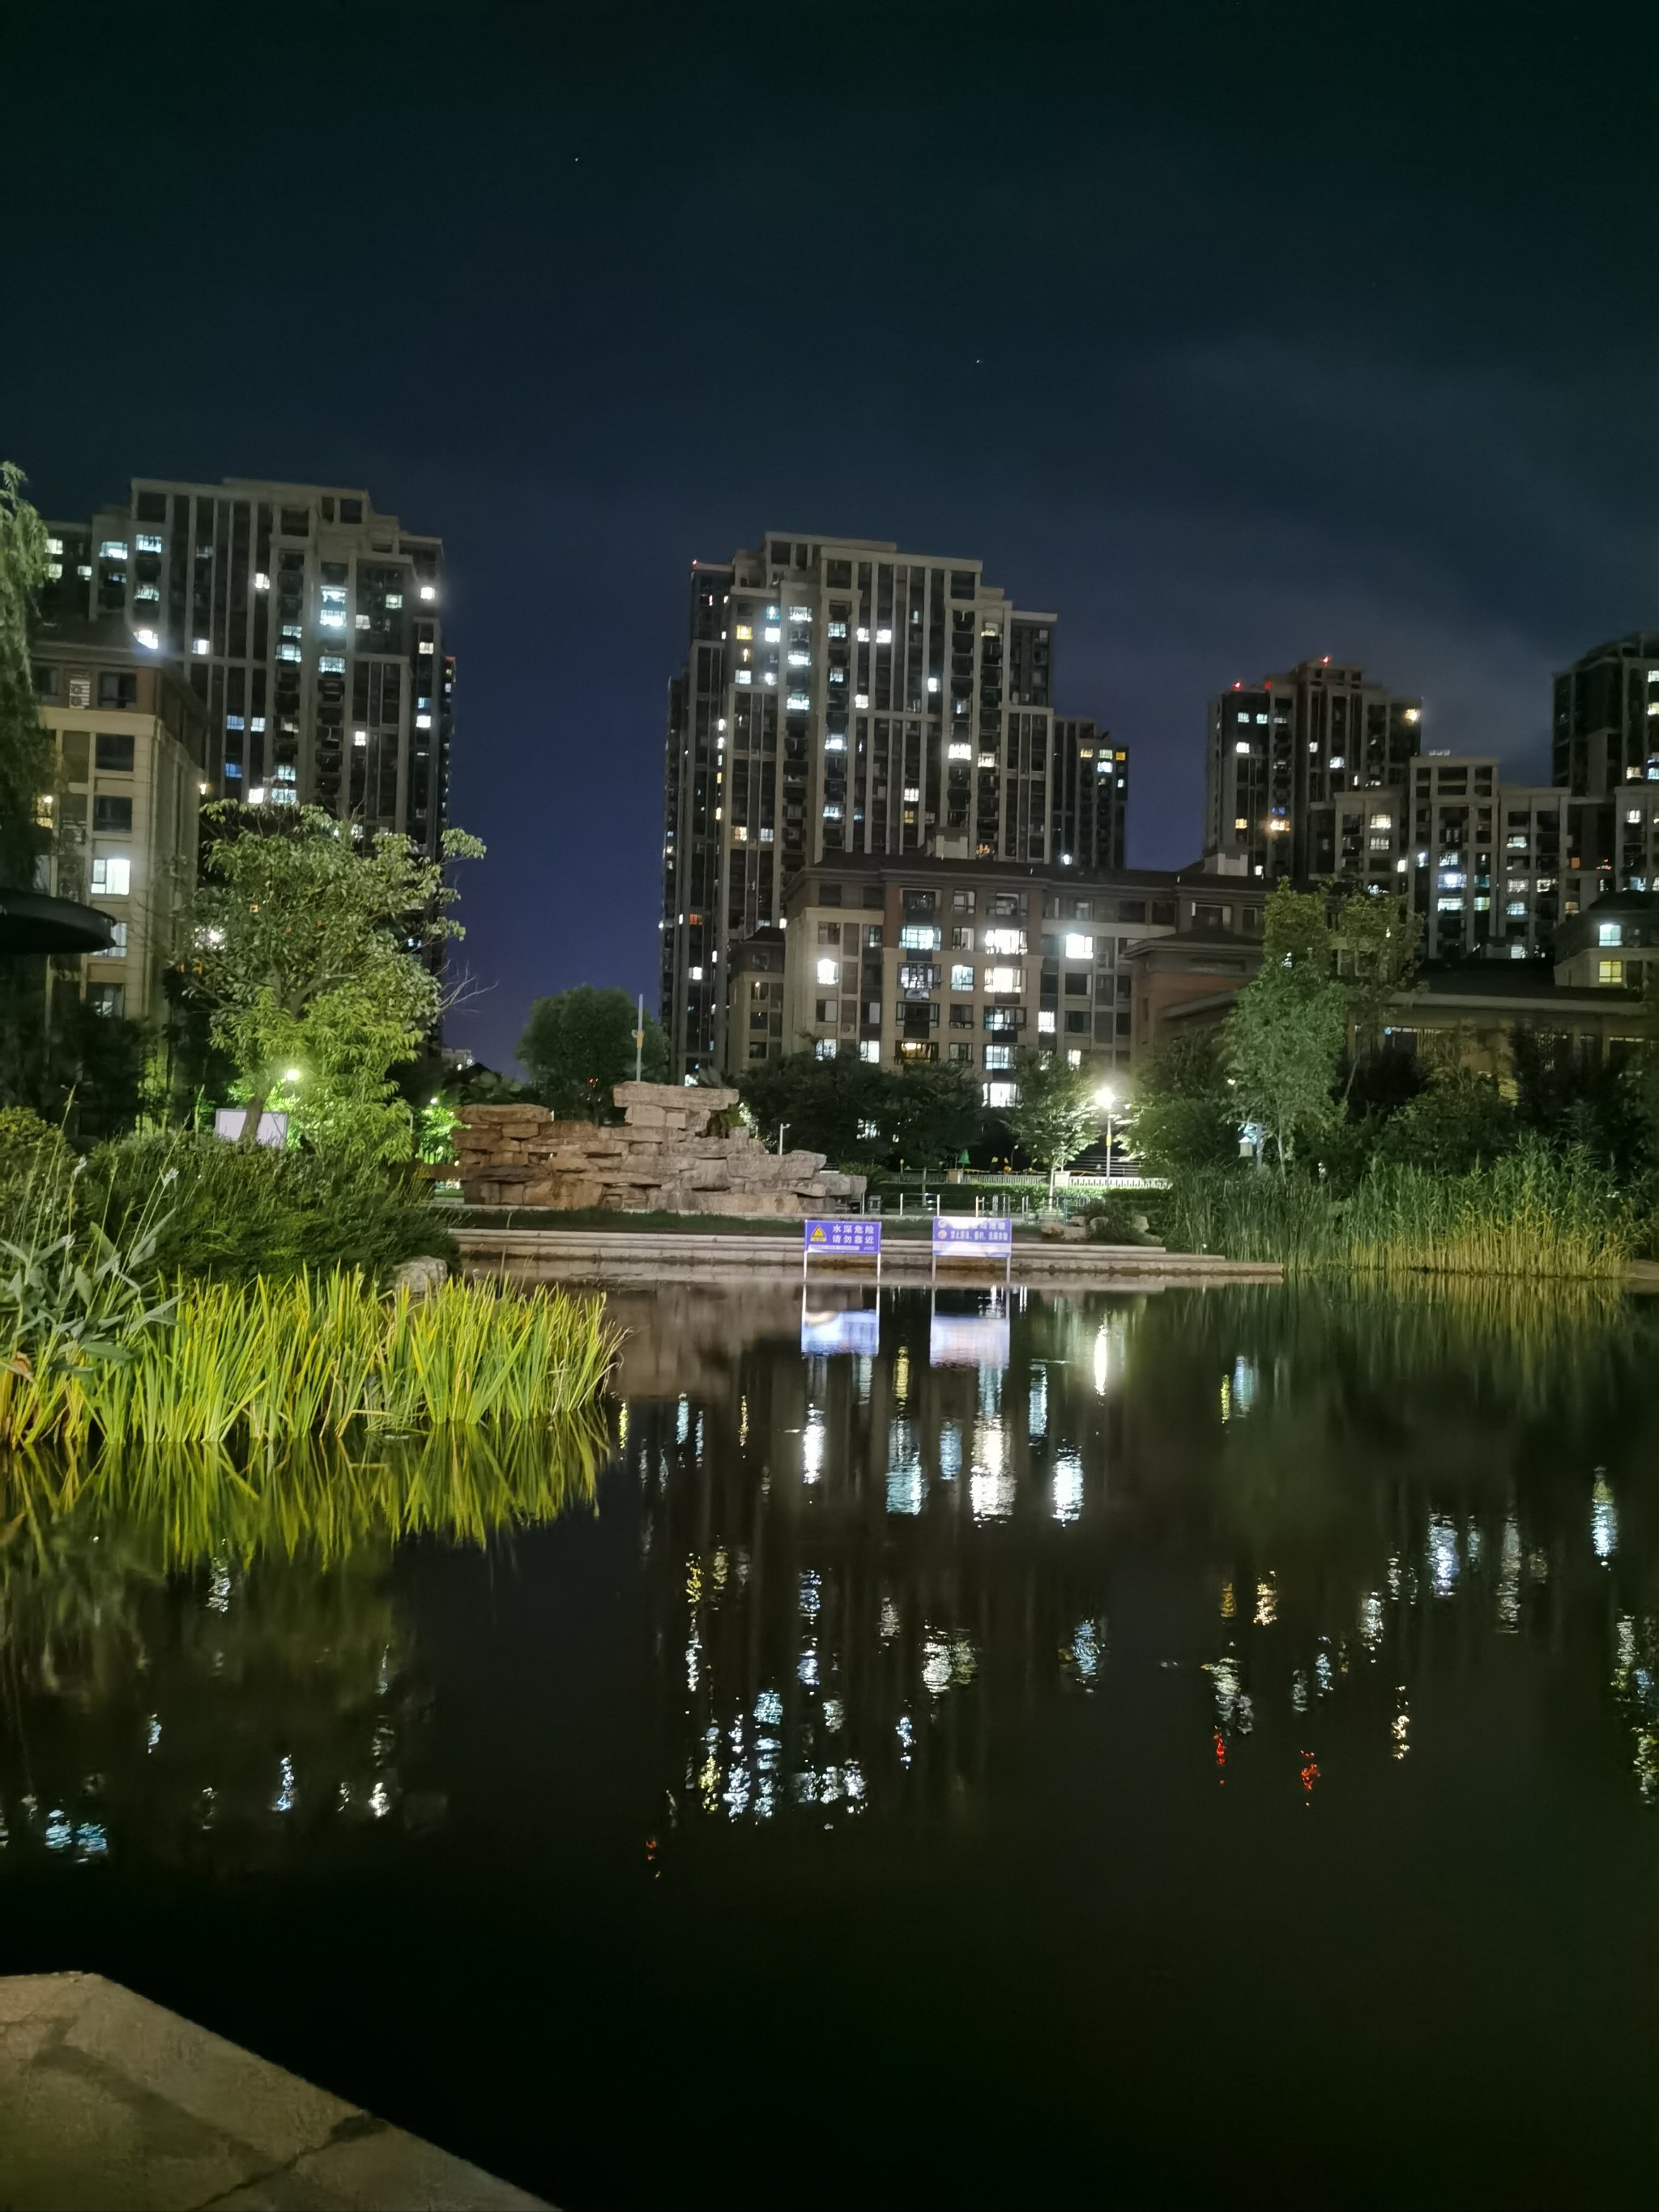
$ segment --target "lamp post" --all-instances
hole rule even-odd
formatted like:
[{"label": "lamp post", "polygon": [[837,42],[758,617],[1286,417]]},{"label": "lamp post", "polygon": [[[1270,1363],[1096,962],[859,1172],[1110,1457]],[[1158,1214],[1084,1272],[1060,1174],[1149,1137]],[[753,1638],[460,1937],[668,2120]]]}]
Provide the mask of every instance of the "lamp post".
[{"label": "lamp post", "polygon": [[1116,1095],[1111,1085],[1103,1085],[1095,1091],[1095,1104],[1104,1115],[1106,1124],[1106,1179],[1109,1182],[1112,1177],[1113,1118],[1118,1103]]}]

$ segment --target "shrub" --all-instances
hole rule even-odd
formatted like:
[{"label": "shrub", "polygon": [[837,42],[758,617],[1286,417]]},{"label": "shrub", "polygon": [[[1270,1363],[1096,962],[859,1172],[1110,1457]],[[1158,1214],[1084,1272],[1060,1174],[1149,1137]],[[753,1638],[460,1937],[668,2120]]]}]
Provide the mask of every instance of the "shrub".
[{"label": "shrub", "polygon": [[1122,1194],[1091,1200],[1078,1209],[1076,1218],[1083,1223],[1090,1239],[1114,1244],[1145,1244],[1152,1242],[1146,1215]]},{"label": "shrub", "polygon": [[4,1218],[13,1212],[26,1188],[32,1184],[58,1184],[66,1178],[72,1164],[72,1152],[61,1130],[24,1107],[0,1108],[0,1233],[5,1233]]},{"label": "shrub", "polygon": [[82,1209],[112,1227],[141,1211],[169,1171],[168,1202],[154,1220],[155,1265],[160,1273],[240,1280],[344,1266],[380,1279],[404,1260],[427,1255],[453,1259],[453,1239],[430,1205],[426,1188],[395,1180],[380,1169],[350,1167],[337,1159],[302,1151],[232,1146],[211,1136],[152,1136],[129,1139],[100,1148],[89,1159]]}]

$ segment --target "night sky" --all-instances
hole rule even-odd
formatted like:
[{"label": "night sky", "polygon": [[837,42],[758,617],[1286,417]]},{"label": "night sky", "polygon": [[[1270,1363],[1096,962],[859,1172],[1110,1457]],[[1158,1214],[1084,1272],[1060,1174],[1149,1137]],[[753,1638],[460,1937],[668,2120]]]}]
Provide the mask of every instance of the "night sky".
[{"label": "night sky", "polygon": [[655,993],[665,688],[683,653],[687,567],[780,531],[879,536],[931,554],[975,556],[1018,603],[1058,611],[1057,704],[1103,719],[1132,748],[1131,860],[1172,866],[1197,854],[1206,696],[1324,653],[1425,697],[1426,745],[1485,749],[1546,781],[1549,674],[1590,644],[1658,619],[1658,42],[1651,9],[1240,5],[611,7],[46,8],[25,0],[7,29],[7,336],[0,354],[0,440],[48,515],[82,519],[137,473],[341,482],[447,544],[448,641],[459,657],[452,816],[490,847],[461,879],[475,1000],[450,1019],[450,1039],[507,1065],[532,996],[584,981]]}]

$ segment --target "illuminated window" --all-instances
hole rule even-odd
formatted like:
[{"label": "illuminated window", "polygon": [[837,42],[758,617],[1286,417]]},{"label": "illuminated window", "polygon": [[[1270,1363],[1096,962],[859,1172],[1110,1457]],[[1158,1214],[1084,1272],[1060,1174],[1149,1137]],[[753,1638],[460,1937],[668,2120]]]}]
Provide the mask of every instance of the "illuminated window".
[{"label": "illuminated window", "polygon": [[988,1083],[983,1087],[984,1102],[987,1107],[993,1109],[1005,1109],[1017,1104],[1018,1097],[1018,1085],[1005,1080]]},{"label": "illuminated window", "polygon": [[1053,1011],[1040,1011],[1037,1018],[1037,1030],[1040,1035],[1053,1035],[1056,1029],[1056,1013]]},{"label": "illuminated window", "polygon": [[420,592],[420,598],[424,602],[434,601],[437,595],[436,587],[429,584],[421,586]]},{"label": "illuminated window", "polygon": [[123,896],[130,895],[131,867],[131,857],[123,855],[106,855],[94,857],[91,867],[91,889],[93,896]]},{"label": "illuminated window", "polygon": [[816,980],[822,986],[832,986],[837,983],[839,977],[839,963],[835,958],[824,958],[817,961],[816,968]]},{"label": "illuminated window", "polygon": [[775,624],[764,626],[763,634],[765,642],[775,644],[781,641],[781,627]]},{"label": "illuminated window", "polygon": [[988,927],[983,933],[982,943],[984,951],[988,954],[1004,957],[1024,956],[1026,951],[1026,933],[1022,929]]},{"label": "illuminated window", "polygon": [[124,541],[108,540],[100,542],[100,555],[101,558],[124,562],[128,556],[128,546]]},{"label": "illuminated window", "polygon": [[1236,744],[1236,752],[1240,755],[1249,756],[1252,750],[1251,741],[1247,738],[1238,740]]},{"label": "illuminated window", "polygon": [[941,928],[937,925],[906,924],[902,926],[899,933],[900,948],[908,951],[933,951],[939,949],[942,942]]},{"label": "illuminated window", "polygon": [[209,654],[210,648],[210,641],[207,638],[198,637],[192,640],[192,653],[198,657],[204,657]]},{"label": "illuminated window", "polygon": [[1617,947],[1622,945],[1622,925],[1616,921],[1603,921],[1598,925],[1598,943],[1603,946]]},{"label": "illuminated window", "polygon": [[1625,963],[1619,959],[1604,959],[1598,963],[1598,981],[1604,985],[1617,985],[1623,983]]},{"label": "illuminated window", "polygon": [[950,988],[954,992],[971,992],[974,987],[974,968],[969,964],[952,964],[950,972]]},{"label": "illuminated window", "polygon": [[1068,933],[1065,939],[1065,954],[1067,958],[1076,960],[1088,960],[1093,956],[1093,939],[1085,934]]},{"label": "illuminated window", "polygon": [[163,550],[163,541],[158,534],[141,533],[136,537],[135,542],[137,551],[142,554],[160,554]]}]

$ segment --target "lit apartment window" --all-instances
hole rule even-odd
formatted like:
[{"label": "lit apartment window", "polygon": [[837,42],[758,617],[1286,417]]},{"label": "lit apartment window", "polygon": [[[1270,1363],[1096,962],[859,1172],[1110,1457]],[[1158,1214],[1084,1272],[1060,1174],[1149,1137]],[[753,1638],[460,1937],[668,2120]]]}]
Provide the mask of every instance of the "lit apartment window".
[{"label": "lit apartment window", "polygon": [[947,758],[952,761],[970,761],[973,757],[973,747],[970,743],[964,741],[951,741],[947,747]]},{"label": "lit apartment window", "polygon": [[1619,959],[1603,959],[1598,963],[1598,982],[1603,985],[1618,985],[1623,983],[1625,963]]},{"label": "lit apartment window", "polygon": [[859,1048],[859,1057],[864,1061],[878,1064],[880,1057],[880,1041],[873,1038],[862,1041]]},{"label": "lit apartment window", "polygon": [[1079,1068],[1082,1063],[1082,1050],[1079,1048],[1072,1048],[1067,1049],[1066,1055],[1067,1066],[1073,1070]]},{"label": "lit apartment window", "polygon": [[420,590],[420,599],[425,602],[434,601],[437,596],[436,586],[430,585],[422,585]]},{"label": "lit apartment window", "polygon": [[91,890],[94,896],[125,896],[131,893],[131,858],[125,855],[101,855],[94,857],[91,870]]},{"label": "lit apartment window", "polygon": [[1093,940],[1089,935],[1068,933],[1065,940],[1065,957],[1073,960],[1089,960],[1093,955]]},{"label": "lit apartment window", "polygon": [[1236,754],[1246,756],[1250,754],[1252,748],[1251,741],[1247,738],[1237,740],[1236,744]]},{"label": "lit apartment window", "polygon": [[128,546],[124,541],[107,540],[101,543],[100,548],[100,557],[109,560],[124,561],[128,557]]},{"label": "lit apartment window", "polygon": [[1026,953],[1026,933],[1021,929],[988,927],[983,933],[983,950],[988,954],[1003,957],[1023,956]]},{"label": "lit apartment window", "polygon": [[763,627],[763,635],[765,642],[775,644],[781,642],[781,628],[775,624],[769,624]]},{"label": "lit apartment window", "polygon": [[934,951],[939,949],[942,940],[941,928],[937,925],[906,924],[902,926],[899,933],[900,946],[906,951]]},{"label": "lit apartment window", "polygon": [[805,668],[811,665],[811,656],[810,652],[799,648],[790,650],[787,657],[787,665],[793,668]]},{"label": "lit apartment window", "polygon": [[127,951],[128,935],[128,924],[125,921],[116,921],[112,924],[112,942],[106,947],[96,948],[94,957],[125,958]]},{"label": "lit apartment window", "polygon": [[834,957],[817,960],[816,967],[816,981],[822,986],[835,986],[839,981],[839,963]]},{"label": "lit apartment window", "polygon": [[1598,927],[1598,942],[1601,945],[1615,947],[1622,945],[1622,925],[1616,921],[1602,921]]},{"label": "lit apartment window", "polygon": [[903,791],[903,797],[905,804],[913,805],[919,804],[921,798],[920,787],[914,786],[905,786]]},{"label": "lit apartment window", "polygon": [[983,983],[985,990],[994,994],[1016,994],[1021,988],[1021,970],[1007,966],[992,966],[985,970]]},{"label": "lit apartment window", "polygon": [[1056,1013],[1053,1011],[1040,1011],[1037,1017],[1037,1030],[1040,1035],[1053,1035],[1056,1029]]},{"label": "lit apartment window", "polygon": [[971,964],[956,964],[951,966],[950,972],[950,988],[954,992],[971,992],[974,987],[974,969]]},{"label": "lit apartment window", "polygon": [[325,674],[344,674],[346,663],[342,655],[324,653],[319,656],[318,665],[319,672]]},{"label": "lit apartment window", "polygon": [[876,633],[876,641],[878,645],[890,644],[892,636],[891,627],[878,627]]},{"label": "lit apartment window", "polygon": [[203,637],[197,637],[192,640],[191,651],[196,657],[207,657],[210,649],[210,643],[209,639]]},{"label": "lit apartment window", "polygon": [[385,596],[385,606],[389,610],[401,611],[404,603],[401,592],[388,592]]},{"label": "lit apartment window", "polygon": [[984,1086],[984,1101],[987,1107],[993,1109],[1005,1109],[1017,1103],[1018,1096],[1018,1085],[1005,1080],[988,1083]]},{"label": "lit apartment window", "polygon": [[988,1071],[1011,1069],[1013,1064],[1013,1048],[1007,1045],[988,1044],[984,1047],[984,1064]]},{"label": "lit apartment window", "polygon": [[848,624],[843,621],[831,621],[827,626],[827,633],[830,638],[838,640],[845,640],[848,635]]},{"label": "lit apartment window", "polygon": [[854,695],[854,707],[860,708],[867,708],[869,705],[869,695],[860,692]]},{"label": "lit apartment window", "polygon": [[734,635],[737,640],[745,641],[752,641],[753,634],[752,626],[746,623],[741,623],[735,626]]},{"label": "lit apartment window", "polygon": [[133,634],[135,642],[144,649],[154,652],[160,649],[161,640],[158,632],[151,628],[145,627],[136,629]]},{"label": "lit apartment window", "polygon": [[823,1037],[817,1040],[814,1046],[815,1056],[820,1060],[829,1060],[836,1056],[837,1044],[835,1037]]}]

